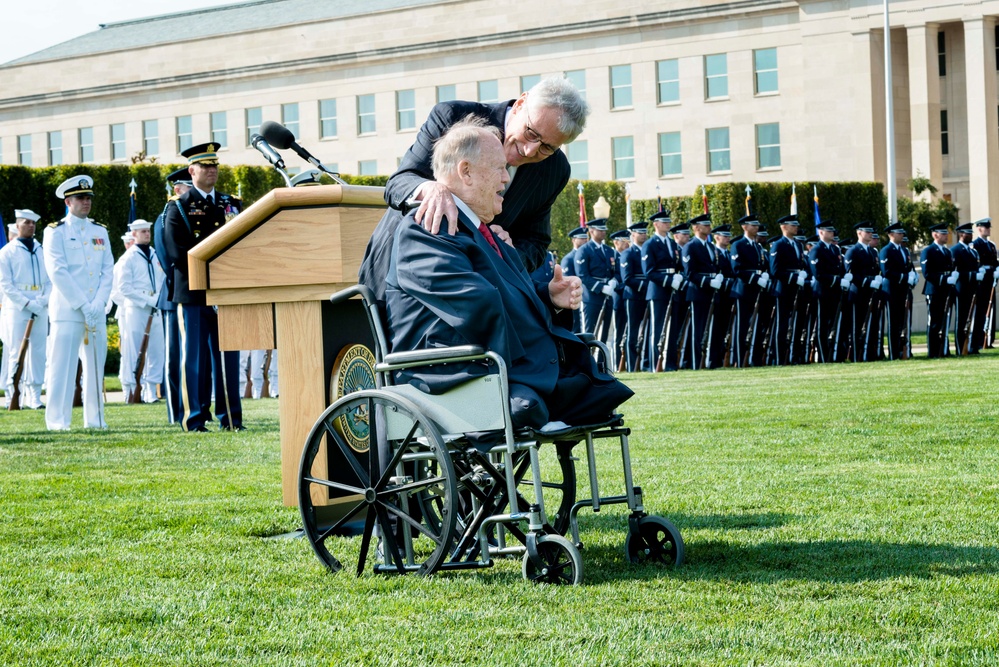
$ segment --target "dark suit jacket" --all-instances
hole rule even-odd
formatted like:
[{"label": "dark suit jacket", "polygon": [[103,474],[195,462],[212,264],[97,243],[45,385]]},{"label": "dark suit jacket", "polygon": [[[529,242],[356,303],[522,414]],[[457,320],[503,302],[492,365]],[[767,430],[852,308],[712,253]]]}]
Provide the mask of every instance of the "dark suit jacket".
[{"label": "dark suit jacket", "polygon": [[167,262],[173,266],[173,285],[171,297],[172,302],[194,305],[205,305],[205,290],[189,290],[188,265],[188,251],[220,228],[226,221],[227,212],[236,215],[241,209],[241,203],[238,199],[216,191],[214,204],[210,204],[193,188],[179,198],[168,203],[165,214],[163,240]]},{"label": "dark suit jacket", "polygon": [[[508,366],[510,382],[527,386],[545,397],[554,391],[561,368],[585,368],[592,377],[609,381],[611,376],[597,372],[585,345],[573,334],[552,322],[547,285],[532,282],[516,251],[501,242],[502,259],[462,214],[457,235],[432,235],[416,224],[411,214],[396,227],[395,250],[385,282],[386,307],[391,351],[400,351],[469,344],[483,346],[501,355]],[[473,363],[407,370],[398,374],[398,379],[437,394],[488,371],[483,364]]]},{"label": "dark suit jacket", "polygon": [[[504,131],[506,109],[514,103],[510,101],[492,104],[458,101],[441,103],[435,106],[417,136],[416,140],[403,157],[397,172],[390,177],[385,189],[385,200],[390,206],[372,236],[359,271],[359,282],[374,290],[377,299],[384,300],[383,279],[388,270],[394,231],[403,215],[398,211],[420,183],[433,179],[431,164],[434,141],[456,122],[470,114],[487,119],[490,124]],[[504,197],[503,210],[492,222],[508,231],[528,271],[533,271],[543,263],[550,243],[550,208],[569,180],[570,167],[563,151],[558,152],[541,162],[520,166]]]}]

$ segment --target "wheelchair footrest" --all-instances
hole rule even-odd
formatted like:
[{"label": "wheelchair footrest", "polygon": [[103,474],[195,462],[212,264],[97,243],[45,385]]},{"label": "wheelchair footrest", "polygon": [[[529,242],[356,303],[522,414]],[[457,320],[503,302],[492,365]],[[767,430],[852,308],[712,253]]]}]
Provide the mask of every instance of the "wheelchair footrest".
[{"label": "wheelchair footrest", "polygon": [[[606,421],[594,424],[569,426],[555,431],[543,431],[531,428],[524,430],[526,437],[544,442],[568,440],[580,440],[586,437],[586,434],[603,429],[622,427],[624,422],[623,415],[615,414]],[[594,437],[599,437],[595,432]],[[627,434],[627,428],[624,433]]]}]

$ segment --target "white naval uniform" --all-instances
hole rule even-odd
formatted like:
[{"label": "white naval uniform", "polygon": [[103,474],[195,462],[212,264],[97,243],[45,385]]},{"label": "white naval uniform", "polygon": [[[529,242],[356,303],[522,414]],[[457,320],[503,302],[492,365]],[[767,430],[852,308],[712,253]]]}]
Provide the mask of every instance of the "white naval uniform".
[{"label": "white naval uniform", "polygon": [[41,407],[41,387],[45,376],[46,340],[48,332],[48,304],[52,289],[52,284],[45,269],[44,252],[41,244],[35,241],[31,250],[19,240],[13,240],[0,249],[0,292],[3,304],[0,310],[0,338],[4,343],[5,371],[0,381],[9,398],[13,390],[12,379],[20,348],[27,325],[33,315],[35,319],[30,336],[22,378],[22,405],[36,409]]},{"label": "white naval uniform", "polygon": [[84,365],[82,378],[85,427],[105,428],[103,397],[103,379],[107,347],[106,321],[103,316],[97,318],[96,330],[87,330],[82,307],[92,303],[102,314],[111,290],[114,264],[107,229],[88,219],[81,219],[68,215],[62,221],[48,225],[44,235],[44,251],[45,261],[53,286],[49,309],[50,324],[50,347],[47,391],[46,424],[50,430],[69,430],[78,359]]},{"label": "white naval uniform", "polygon": [[[149,257],[144,253],[137,243],[124,253],[115,266],[115,283],[120,295],[119,312],[123,312],[120,319],[121,370],[119,375],[125,395],[134,390],[136,365],[143,339],[146,325],[159,297],[165,278],[165,274],[155,254],[148,245]],[[153,315],[142,378],[142,401],[148,403],[157,401],[156,386],[163,382],[165,349],[164,344],[164,332],[161,313],[157,310]]]}]

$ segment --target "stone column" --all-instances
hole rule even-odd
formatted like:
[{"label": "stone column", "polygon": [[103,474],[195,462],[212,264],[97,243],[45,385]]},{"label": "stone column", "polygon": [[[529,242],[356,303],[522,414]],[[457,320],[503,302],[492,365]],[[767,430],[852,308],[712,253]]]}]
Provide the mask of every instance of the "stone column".
[{"label": "stone column", "polygon": [[940,84],[937,57],[937,36],[939,25],[932,23],[907,26],[907,29],[912,167],[913,177],[918,173],[930,179],[931,183],[940,191],[943,186],[941,132],[940,113]]},{"label": "stone column", "polygon": [[999,213],[999,186],[990,182],[990,176],[999,172],[999,117],[997,97],[994,19],[988,16],[964,19],[965,55],[967,79],[967,105],[970,199],[970,210],[962,218],[962,222],[975,220]]}]

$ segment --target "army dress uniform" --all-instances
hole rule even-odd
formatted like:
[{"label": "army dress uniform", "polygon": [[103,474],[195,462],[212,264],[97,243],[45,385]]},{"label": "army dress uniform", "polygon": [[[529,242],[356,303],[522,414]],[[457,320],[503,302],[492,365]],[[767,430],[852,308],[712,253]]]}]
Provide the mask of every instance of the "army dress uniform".
[{"label": "army dress uniform", "polygon": [[[52,285],[45,267],[43,246],[32,238],[24,239],[18,238],[6,244],[0,251],[0,295],[2,302],[0,309],[0,338],[3,342],[3,353],[6,363],[0,385],[4,388],[9,399],[13,390],[13,375],[28,322],[33,320],[21,383],[23,388],[21,405],[34,409],[41,408],[41,387],[44,382],[48,328],[48,307]],[[29,210],[15,210],[15,217],[37,221],[40,216]]]},{"label": "army dress uniform", "polygon": [[[103,380],[107,349],[107,335],[104,308],[110,295],[114,263],[108,234],[105,227],[87,218],[79,218],[69,214],[60,221],[47,226],[44,236],[44,259],[53,287],[49,305],[50,328],[47,385],[46,425],[49,430],[66,430],[70,429],[78,362],[83,362],[82,389],[84,408],[84,426],[90,428],[106,428],[103,400]],[[60,198],[93,195],[93,180],[88,176],[76,176],[61,184],[55,194]]]},{"label": "army dress uniform", "polygon": [[[582,326],[584,332],[594,334],[598,340],[607,344],[613,315],[614,298],[620,287],[619,275],[614,249],[603,243],[597,243],[592,239],[577,250],[575,258],[576,275],[581,279],[583,285],[582,308]],[[595,219],[587,223],[587,229],[606,229],[606,219]],[[599,331],[595,330],[600,319]]]},{"label": "army dress uniform", "polygon": [[[912,288],[916,281],[916,274],[911,268],[911,260],[906,248],[889,240],[879,252],[883,280],[881,288],[887,294],[886,309],[888,348],[888,360],[897,360],[908,354],[907,350],[909,335],[909,314]],[[902,231],[901,223],[894,223],[885,230],[890,233]]]},{"label": "army dress uniform", "polygon": [[[924,280],[923,293],[927,302],[927,341],[929,358],[949,356],[949,341],[947,337],[947,322],[958,276],[954,269],[953,257],[949,248],[945,245],[935,242],[923,249],[921,256],[921,263]],[[931,231],[946,233],[947,227],[944,222],[931,228]]]},{"label": "army dress uniform", "polygon": [[[980,266],[985,268],[984,280],[980,281],[976,301],[976,308],[971,345],[971,349],[974,354],[990,343],[995,321],[995,301],[996,283],[999,276],[999,259],[996,246],[991,240],[983,236],[979,236],[974,239],[973,246],[979,257]],[[977,229],[991,229],[991,220],[987,218],[974,223]]]},{"label": "army dress uniform", "polygon": [[[626,314],[627,341],[625,345],[626,371],[633,372],[644,370],[652,371],[646,350],[639,348],[639,338],[643,338],[642,347],[645,347],[643,325],[648,331],[647,306],[646,296],[648,285],[643,266],[642,256],[643,250],[641,246],[633,243],[622,252],[619,259],[623,291],[622,295]],[[646,223],[633,223],[629,232],[645,231]]]},{"label": "army dress uniform", "polygon": [[[206,423],[212,421],[211,400],[214,388],[215,412],[223,429],[243,429],[238,377],[239,352],[220,352],[218,340],[218,316],[214,308],[206,305],[205,290],[194,290],[189,287],[188,251],[213,233],[241,211],[241,202],[234,197],[215,191],[205,193],[193,188],[168,205],[164,220],[164,242],[168,263],[172,265],[173,283],[171,299],[178,307],[178,322],[180,331],[182,427],[187,432],[207,431]],[[191,164],[218,164],[214,144],[201,144],[188,149],[183,154]]]},{"label": "army dress uniform", "polygon": [[[157,402],[157,385],[163,381],[164,363],[164,333],[161,313],[156,309],[165,278],[158,259],[148,244],[135,243],[125,252],[120,261],[121,265],[118,287],[121,294],[123,315],[120,340],[121,346],[122,387],[127,396],[134,389],[138,358],[145,335],[146,326],[152,318],[144,365],[141,376],[141,400],[145,403]],[[149,228],[152,224],[140,219],[129,225],[132,230]]]}]

